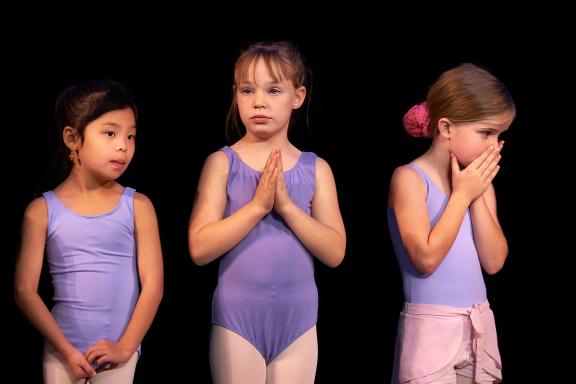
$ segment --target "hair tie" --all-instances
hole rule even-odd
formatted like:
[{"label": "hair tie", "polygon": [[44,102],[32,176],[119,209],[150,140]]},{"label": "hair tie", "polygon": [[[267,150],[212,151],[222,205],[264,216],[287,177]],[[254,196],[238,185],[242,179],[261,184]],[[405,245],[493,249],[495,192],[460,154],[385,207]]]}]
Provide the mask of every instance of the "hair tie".
[{"label": "hair tie", "polygon": [[405,129],[411,136],[418,137],[423,137],[432,138],[432,132],[430,132],[429,125],[430,121],[429,112],[425,101],[410,108],[403,118],[403,124]]}]

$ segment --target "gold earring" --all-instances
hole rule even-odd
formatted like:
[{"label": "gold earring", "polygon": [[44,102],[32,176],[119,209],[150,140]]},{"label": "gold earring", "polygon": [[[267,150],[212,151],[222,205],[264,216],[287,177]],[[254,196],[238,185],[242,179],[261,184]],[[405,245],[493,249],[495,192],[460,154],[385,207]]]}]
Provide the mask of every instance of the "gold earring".
[{"label": "gold earring", "polygon": [[73,162],[75,157],[75,155],[73,151],[71,151],[68,156],[69,160]]}]

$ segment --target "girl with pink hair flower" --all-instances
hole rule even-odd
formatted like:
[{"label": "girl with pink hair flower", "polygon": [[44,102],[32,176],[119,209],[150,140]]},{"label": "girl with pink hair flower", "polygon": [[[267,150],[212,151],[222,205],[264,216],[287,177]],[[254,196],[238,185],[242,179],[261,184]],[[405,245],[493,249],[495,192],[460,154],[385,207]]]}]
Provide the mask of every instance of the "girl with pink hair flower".
[{"label": "girl with pink hair flower", "polygon": [[393,383],[484,383],[501,381],[501,365],[493,313],[488,303],[482,269],[489,274],[495,274],[503,267],[508,251],[507,242],[499,222],[496,209],[496,197],[492,181],[498,172],[503,143],[498,136],[509,127],[515,117],[515,105],[505,86],[489,72],[472,64],[465,63],[443,73],[430,89],[425,102],[412,107],[404,117],[404,125],[409,134],[433,139],[430,148],[423,154],[408,164],[397,168],[392,176],[388,206],[388,221],[393,244],[402,273],[405,304],[399,320],[393,378]]}]

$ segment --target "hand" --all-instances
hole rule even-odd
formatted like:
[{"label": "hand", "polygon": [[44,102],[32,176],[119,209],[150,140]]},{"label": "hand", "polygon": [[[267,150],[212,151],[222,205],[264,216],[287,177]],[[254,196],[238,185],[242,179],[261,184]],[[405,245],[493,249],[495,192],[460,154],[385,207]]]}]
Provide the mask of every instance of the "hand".
[{"label": "hand", "polygon": [[79,350],[74,349],[70,354],[63,355],[69,368],[72,372],[76,379],[79,379],[96,375],[96,371],[95,370],[83,354]]},{"label": "hand", "polygon": [[451,153],[452,187],[452,194],[459,193],[466,197],[470,203],[484,193],[498,172],[500,168],[498,164],[501,158],[500,152],[504,142],[502,141],[496,146],[492,146],[488,148],[468,165],[465,169],[461,170],[455,156]]},{"label": "hand", "polygon": [[100,367],[98,370],[103,369],[110,369],[129,360],[133,353],[134,352],[124,348],[118,343],[108,340],[99,340],[90,346],[86,351],[85,355],[88,362]]},{"label": "hand", "polygon": [[280,154],[278,149],[273,149],[270,154],[264,168],[254,196],[252,202],[263,209],[266,214],[270,212],[274,206],[274,199],[277,180],[279,172],[279,158]]},{"label": "hand", "polygon": [[282,156],[279,150],[279,169],[278,176],[276,182],[274,202],[274,208],[276,212],[282,216],[288,206],[293,203],[289,195],[286,187],[284,178],[283,169]]}]

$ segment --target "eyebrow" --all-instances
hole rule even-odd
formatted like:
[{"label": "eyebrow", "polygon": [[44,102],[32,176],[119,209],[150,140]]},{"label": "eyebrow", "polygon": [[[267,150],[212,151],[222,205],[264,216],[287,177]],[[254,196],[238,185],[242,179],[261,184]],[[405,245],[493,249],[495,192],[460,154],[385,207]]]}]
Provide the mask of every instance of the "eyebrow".
[{"label": "eyebrow", "polygon": [[[121,128],[121,126],[120,125],[113,122],[105,122],[101,124],[103,125],[101,126],[109,126],[117,128]],[[136,125],[134,125],[127,128],[131,129],[135,129],[137,128]]]},{"label": "eyebrow", "polygon": [[[243,80],[238,83],[239,86],[246,85],[251,85],[255,84],[255,83],[249,80]],[[267,82],[263,85],[281,85],[282,83],[282,81],[269,81],[271,82]]]}]

